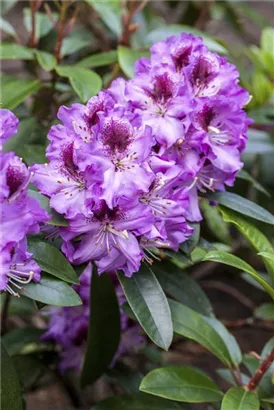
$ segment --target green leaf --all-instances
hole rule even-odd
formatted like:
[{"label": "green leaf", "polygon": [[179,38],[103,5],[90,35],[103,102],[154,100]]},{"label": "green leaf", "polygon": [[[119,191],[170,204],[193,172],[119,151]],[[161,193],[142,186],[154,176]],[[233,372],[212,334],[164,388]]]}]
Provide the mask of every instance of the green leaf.
[{"label": "green leaf", "polygon": [[91,287],[90,312],[91,312],[89,324],[87,348],[81,378],[81,383],[83,386],[91,384],[103,374],[108,368],[118,348],[120,337],[120,313],[117,299],[113,283],[107,274],[98,275],[93,268]]},{"label": "green leaf", "polygon": [[215,237],[219,239],[221,241],[229,244],[231,241],[229,229],[228,224],[224,222],[224,221],[217,207],[211,205],[205,201],[202,201],[201,206],[203,213],[204,216],[208,227]]},{"label": "green leaf", "polygon": [[[53,28],[54,30],[54,24],[46,13],[42,13],[37,11],[35,13],[35,39],[38,40],[42,37],[46,36]],[[28,33],[31,33],[32,31],[31,10],[28,8],[24,8],[23,13],[24,11],[24,24]],[[58,17],[57,13],[52,12],[53,19],[57,22]]]},{"label": "green leaf", "polygon": [[236,211],[240,213],[263,222],[271,224],[274,224],[274,216],[266,210],[258,205],[236,194],[229,192],[223,191],[225,192],[218,192],[210,193],[206,194],[206,199],[210,201],[215,201],[222,205],[226,206],[228,208]]},{"label": "green leaf", "polygon": [[163,261],[163,262],[154,264],[153,267],[154,272],[160,284],[166,293],[175,299],[192,309],[206,316],[214,316],[213,310],[210,301],[198,283],[189,275],[171,263]]},{"label": "green leaf", "polygon": [[177,36],[183,32],[193,34],[202,37],[205,45],[212,51],[222,54],[227,54],[227,50],[220,44],[209,36],[203,32],[188,26],[182,25],[178,25],[174,24],[169,26],[164,25],[161,27],[154,30],[149,33],[146,40],[146,44],[150,46],[154,43],[159,41],[163,41],[167,39],[167,37],[174,35]]},{"label": "green leaf", "polygon": [[150,55],[149,51],[145,50],[141,51],[134,50],[123,46],[119,46],[118,49],[118,59],[120,66],[123,71],[127,76],[127,77],[132,78],[134,75],[134,67],[135,63],[139,58],[144,57],[149,57]]},{"label": "green leaf", "polygon": [[68,221],[64,219],[65,218],[61,215],[57,213],[50,207],[48,198],[36,191],[29,189],[28,192],[29,196],[30,196],[38,200],[41,207],[47,211],[47,213],[51,216],[50,220],[46,222],[47,224],[57,226],[68,226]]},{"label": "green leaf", "polygon": [[33,50],[23,46],[13,43],[2,43],[1,46],[1,51],[0,56],[1,54],[1,59],[11,59],[9,60],[15,59],[26,60],[30,60],[34,59],[34,57]]},{"label": "green leaf", "polygon": [[274,253],[266,252],[259,252],[258,255],[263,257],[267,259],[269,259],[274,262]]},{"label": "green leaf", "polygon": [[118,396],[109,398],[97,404],[90,409],[93,410],[153,410],[176,410],[183,408],[177,403],[167,400],[160,399],[155,397],[139,394],[132,395]]},{"label": "green leaf", "polygon": [[6,20],[1,17],[0,18],[0,26],[2,31],[10,35],[15,38],[17,38],[17,35],[15,30],[13,26]]},{"label": "green leaf", "polygon": [[267,27],[262,30],[261,39],[261,46],[263,50],[264,51],[268,53],[269,52],[270,52],[274,53],[273,48],[274,29],[271,27]]},{"label": "green leaf", "polygon": [[254,313],[254,316],[257,318],[265,320],[269,320],[274,321],[274,304],[266,303],[267,304],[263,304],[257,308],[256,309]]},{"label": "green leaf", "polygon": [[216,402],[221,400],[223,395],[216,384],[203,372],[197,369],[185,366],[170,366],[152,370],[142,381],[139,389],[143,392],[168,399],[173,400],[191,403]]},{"label": "green leaf", "polygon": [[47,52],[38,50],[35,50],[34,53],[36,57],[38,62],[42,68],[46,71],[50,71],[54,69],[56,67],[57,63],[55,56]]},{"label": "green leaf", "polygon": [[47,160],[45,154],[45,147],[44,145],[32,144],[27,144],[29,145],[25,145],[19,149],[21,152],[21,156],[26,164],[29,165],[40,163],[45,163]]},{"label": "green leaf", "polygon": [[[254,247],[256,251],[261,253],[266,252],[272,254],[273,252],[273,248],[271,244],[264,234],[257,229],[257,228],[244,218],[236,213],[227,209],[220,207],[221,212],[223,217],[226,222],[233,223],[242,234],[243,234],[250,244]],[[274,262],[270,259],[262,254],[262,258],[267,269],[270,275],[272,280],[272,284],[274,285]]]},{"label": "green leaf", "polygon": [[65,282],[53,279],[53,278],[45,274],[43,274],[40,282],[36,283],[32,282],[28,284],[21,290],[18,292],[22,295],[43,303],[56,306],[77,306],[82,304],[81,300],[77,293]]},{"label": "green leaf", "polygon": [[[231,367],[233,363],[238,365],[239,356],[238,352],[239,350],[236,342],[232,335],[229,334],[221,323],[214,319],[207,320],[210,318],[201,315],[197,312],[173,300],[169,300],[171,310],[174,329],[175,332],[185,337],[195,341],[208,349],[226,365],[226,366]],[[225,338],[222,336],[227,333]],[[214,321],[217,326],[213,325]],[[228,344],[225,342],[229,340]],[[221,335],[220,331],[221,328]]]},{"label": "green leaf", "polygon": [[14,77],[6,75],[1,75],[1,82],[2,88],[1,92],[2,96],[2,102],[3,108],[6,108],[12,110],[23,102],[31,95],[38,91],[41,87],[41,83],[37,80],[18,79]]},{"label": "green leaf", "polygon": [[114,368],[109,371],[106,376],[106,380],[119,385],[124,391],[125,393],[130,394],[138,393],[140,384],[143,378],[144,377],[142,373],[125,368],[120,369]]},{"label": "green leaf", "polygon": [[77,284],[78,282],[78,278],[74,270],[63,254],[54,246],[46,242],[41,241],[37,240],[30,240],[28,243],[28,249],[33,255],[34,260],[38,263],[42,270],[58,278],[70,283]]},{"label": "green leaf", "polygon": [[[258,393],[260,397],[273,397],[274,395],[274,388],[271,378],[272,380],[272,374],[274,370],[274,366],[272,363],[272,365],[266,372],[263,376],[258,386]],[[242,363],[248,370],[250,374],[250,375],[254,375],[255,373],[261,365],[261,361],[253,356],[249,355],[251,354],[245,354]],[[262,361],[266,357],[261,352]]]},{"label": "green leaf", "polygon": [[77,67],[87,68],[91,68],[107,66],[111,64],[116,63],[118,60],[118,55],[116,50],[112,50],[110,51],[104,52],[96,54],[94,54],[81,60],[77,63]]},{"label": "green leaf", "polygon": [[110,0],[106,1],[96,0],[86,0],[86,2],[92,6],[96,11],[102,20],[105,24],[116,36],[120,36],[122,33],[122,6],[120,0]]},{"label": "green leaf", "polygon": [[70,55],[79,51],[87,47],[93,43],[94,39],[93,35],[92,35],[91,31],[82,26],[76,25],[72,30],[67,37],[63,39],[61,50],[61,56],[64,57],[68,55]]},{"label": "green leaf", "polygon": [[273,403],[274,405],[274,398],[270,398],[272,397],[268,398],[261,399],[262,402],[271,403]]},{"label": "green leaf", "polygon": [[167,299],[160,285],[151,269],[142,265],[140,271],[136,273],[130,278],[125,277],[122,273],[117,274],[128,302],[132,310],[138,321],[152,341],[161,348],[168,350],[173,338],[173,331],[170,308]]},{"label": "green leaf", "polygon": [[12,361],[14,365],[22,385],[25,390],[29,390],[34,386],[38,379],[40,377],[44,374],[47,369],[45,365],[40,361],[34,357],[30,355],[18,355],[12,357]]},{"label": "green leaf", "polygon": [[[233,377],[230,370],[226,368],[216,369],[217,374],[230,384],[234,386],[238,386],[237,385],[234,378]],[[248,383],[250,379],[250,377],[246,375],[247,374],[241,372],[241,379],[244,385]]]},{"label": "green leaf", "polygon": [[23,404],[19,379],[13,363],[7,352],[1,341],[1,410],[23,410]]},{"label": "green leaf", "polygon": [[91,97],[97,94],[100,90],[102,86],[102,81],[99,75],[94,72],[87,69],[75,66],[57,66],[56,70],[59,75],[64,77],[68,77],[71,85],[80,98],[82,102],[86,102]]},{"label": "green leaf", "polygon": [[1,12],[3,16],[5,14],[16,4],[17,0],[2,0],[1,3]]},{"label": "green leaf", "polygon": [[252,277],[259,283],[260,283],[268,294],[274,299],[274,289],[256,272],[254,268],[240,258],[232,254],[226,252],[218,251],[212,251],[207,253],[203,260],[206,261],[212,261],[220,263],[237,268],[247,273]]},{"label": "green leaf", "polygon": [[221,410],[259,410],[260,406],[259,400],[257,395],[240,387],[231,387],[226,393],[223,399],[222,404]]},{"label": "green leaf", "polygon": [[254,178],[245,170],[243,169],[238,172],[237,177],[238,178],[245,180],[251,183],[255,189],[256,188],[259,191],[263,193],[267,196],[270,197],[270,195],[268,191]]},{"label": "green leaf", "polygon": [[191,236],[188,240],[184,242],[180,245],[180,249],[188,255],[191,253],[198,244],[200,237],[200,224],[198,223],[189,223],[189,224],[194,230]]},{"label": "green leaf", "polygon": [[18,328],[11,331],[3,336],[2,337],[2,342],[7,351],[10,357],[18,354],[22,354],[25,348],[30,344],[36,344],[40,342],[40,338],[44,331],[45,330],[29,327],[23,328]]}]

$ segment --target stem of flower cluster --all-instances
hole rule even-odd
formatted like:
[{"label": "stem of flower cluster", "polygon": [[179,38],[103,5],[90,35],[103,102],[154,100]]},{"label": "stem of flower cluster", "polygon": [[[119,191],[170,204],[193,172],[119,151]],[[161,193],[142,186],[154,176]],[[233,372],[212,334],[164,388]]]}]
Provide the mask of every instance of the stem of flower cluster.
[{"label": "stem of flower cluster", "polygon": [[36,1],[32,0],[30,0],[29,3],[30,3],[31,19],[31,32],[29,41],[29,45],[32,49],[33,48],[36,46]]},{"label": "stem of flower cluster", "polygon": [[264,361],[263,360],[260,366],[250,380],[245,387],[245,389],[250,391],[254,391],[260,382],[262,378],[274,361],[274,347]]},{"label": "stem of flower cluster", "polygon": [[65,27],[66,17],[67,8],[69,7],[69,3],[67,0],[63,0],[60,12],[60,16],[58,24],[57,35],[57,39],[55,47],[55,56],[59,65],[61,58],[61,50],[64,34]]}]

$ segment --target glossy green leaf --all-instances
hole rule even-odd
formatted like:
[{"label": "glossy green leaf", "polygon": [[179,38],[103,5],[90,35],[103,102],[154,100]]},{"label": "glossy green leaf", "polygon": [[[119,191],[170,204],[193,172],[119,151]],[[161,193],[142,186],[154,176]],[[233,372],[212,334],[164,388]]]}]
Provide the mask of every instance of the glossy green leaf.
[{"label": "glossy green leaf", "polygon": [[27,144],[19,148],[21,155],[20,155],[23,159],[26,164],[29,165],[41,163],[45,163],[47,160],[45,154],[46,154],[44,145],[32,144]]},{"label": "glossy green leaf", "polygon": [[40,66],[46,71],[50,71],[54,69],[56,67],[57,63],[55,56],[47,52],[38,50],[35,50],[34,53]]},{"label": "glossy green leaf", "polygon": [[15,30],[13,26],[6,20],[1,17],[0,18],[0,26],[2,31],[15,38],[17,37],[16,31]]},{"label": "glossy green leaf", "polygon": [[28,250],[33,254],[33,258],[39,265],[43,271],[49,273],[54,276],[65,281],[70,283],[77,284],[78,282],[78,278],[74,270],[64,255],[54,246],[46,242],[41,241],[37,240],[30,240],[28,243]]},{"label": "glossy green leaf", "polygon": [[29,196],[30,196],[38,200],[41,207],[47,211],[47,212],[51,217],[50,221],[45,222],[50,225],[61,226],[68,226],[68,221],[64,219],[65,218],[61,215],[57,213],[50,207],[48,198],[36,191],[29,189],[28,192]]},{"label": "glossy green leaf", "polygon": [[272,397],[268,398],[265,398],[261,400],[262,402],[269,403],[273,403],[274,405],[274,398],[270,398]]},{"label": "glossy green leaf", "polygon": [[81,300],[77,293],[65,282],[54,279],[46,274],[42,274],[40,282],[36,283],[32,282],[26,285],[18,292],[22,295],[43,303],[56,306],[77,306],[82,304]]},{"label": "glossy green leaf", "polygon": [[118,60],[118,55],[116,50],[112,50],[110,51],[104,52],[92,55],[81,60],[77,63],[77,67],[87,68],[91,68],[107,66],[111,64],[116,63]]},{"label": "glossy green leaf", "polygon": [[1,410],[23,410],[24,406],[23,405],[22,394],[19,379],[13,363],[1,341],[1,403]]},{"label": "glossy green leaf", "polygon": [[[197,312],[173,300],[169,300],[172,316],[174,331],[179,334],[185,337],[195,341],[208,349],[213,354],[221,360],[226,366],[230,367],[234,364],[238,364],[239,360],[239,348],[234,338],[228,332],[221,323],[214,319],[207,320],[210,318],[201,315]],[[226,343],[228,339],[230,343]]]},{"label": "glossy green leaf", "polygon": [[150,55],[149,51],[145,50],[141,51],[134,50],[130,48],[122,46],[118,46],[118,59],[120,66],[123,71],[127,76],[127,77],[132,78],[134,75],[134,66],[137,60],[142,57],[149,57]]},{"label": "glossy green leaf", "polygon": [[11,76],[5,75],[1,75],[1,82],[2,88],[1,92],[2,96],[2,108],[6,108],[12,110],[25,101],[28,97],[36,92],[41,88],[41,84],[38,80],[20,79]]},{"label": "glossy green leaf", "polygon": [[[254,248],[258,252],[263,253],[261,252],[266,252],[272,254],[273,252],[273,247],[272,245],[262,232],[248,221],[246,219],[234,212],[226,209],[222,207],[220,207],[221,212],[224,219],[227,222],[234,224],[237,228],[245,237]],[[261,255],[272,280],[272,284],[274,285],[274,261],[263,255]]]},{"label": "glossy green leaf", "polygon": [[211,201],[215,201],[224,206],[228,208],[236,211],[240,213],[263,222],[271,224],[274,224],[274,216],[269,212],[255,203],[248,200],[236,194],[229,192],[224,191],[222,192],[218,192],[210,193],[206,194],[206,198]]},{"label": "glossy green leaf", "polygon": [[221,400],[223,395],[216,384],[203,372],[195,368],[184,366],[170,366],[153,370],[143,379],[140,387],[140,391],[168,399],[173,400],[191,403],[216,402]]},{"label": "glossy green leaf", "polygon": [[124,368],[120,369],[119,367],[117,368],[112,369],[107,373],[106,378],[106,380],[119,385],[123,390],[125,393],[130,394],[134,394],[139,392],[139,387],[142,380],[144,376],[143,374],[137,371],[132,371],[132,369]]},{"label": "glossy green leaf", "polygon": [[23,46],[13,43],[2,43],[1,45],[1,49],[0,53],[1,59],[15,59],[26,60],[30,60],[34,59],[34,57],[33,50]]},{"label": "glossy green leaf", "polygon": [[68,36],[65,37],[62,43],[61,52],[61,56],[64,57],[80,51],[81,50],[93,44],[94,38],[94,37],[90,29],[86,28],[81,25],[75,25],[73,29],[71,31]]},{"label": "glossy green leaf", "polygon": [[[219,376],[230,384],[234,386],[237,386],[236,382],[232,375],[230,370],[226,368],[220,368],[222,369],[217,369],[216,372]],[[241,378],[242,382],[244,385],[248,383],[250,379],[250,377],[246,375],[247,374],[241,372]]]},{"label": "glossy green leaf", "polygon": [[82,102],[86,102],[89,98],[97,94],[100,90],[102,86],[102,81],[99,75],[94,72],[87,69],[75,66],[57,66],[56,70],[60,76],[68,77],[71,85],[80,98]]},{"label": "glossy green leaf", "polygon": [[251,183],[254,188],[263,193],[267,196],[270,197],[270,195],[268,191],[251,175],[245,170],[243,169],[239,171],[237,175],[237,178],[245,180]]},{"label": "glossy green leaf", "polygon": [[91,384],[103,374],[109,367],[118,347],[120,338],[120,315],[118,303],[113,283],[107,274],[103,274],[99,276],[94,269],[92,275],[91,290],[90,309],[92,313],[89,320],[88,339],[81,380],[83,386]]},{"label": "glossy green leaf", "polygon": [[166,26],[165,25],[150,32],[147,37],[146,42],[147,45],[151,45],[156,42],[166,40],[168,36],[176,35],[176,36],[184,32],[196,35],[202,37],[206,46],[212,51],[223,54],[227,54],[227,50],[220,44],[209,36],[203,32],[191,27],[183,25],[178,25],[175,24]]},{"label": "glossy green leaf", "polygon": [[257,318],[265,320],[269,320],[274,321],[274,304],[268,303],[264,304],[263,304],[257,308],[256,309],[254,313],[254,316]]},{"label": "glossy green leaf", "polygon": [[116,396],[107,399],[97,404],[90,409],[93,410],[152,410],[183,410],[183,408],[177,403],[171,401],[158,398],[147,395],[139,394],[134,395]]},{"label": "glossy green leaf", "polygon": [[212,261],[220,263],[237,268],[247,273],[259,283],[260,283],[269,295],[274,299],[274,289],[256,272],[254,268],[240,258],[232,254],[220,251],[212,251],[207,253],[203,260],[206,261]]},{"label": "glossy green leaf", "polygon": [[191,276],[184,272],[173,264],[164,261],[159,263],[155,263],[153,266],[153,270],[161,286],[168,295],[194,310],[206,316],[214,316],[213,310],[210,301],[200,286]]},{"label": "glossy green leaf", "polygon": [[3,336],[2,337],[2,342],[8,352],[9,356],[17,355],[23,353],[24,349],[30,344],[36,343],[36,344],[40,342],[40,338],[44,331],[45,330],[29,327],[25,327],[23,328],[18,328],[11,331]]},{"label": "glossy green leaf", "polygon": [[215,237],[219,239],[221,241],[225,243],[230,243],[231,241],[230,235],[229,228],[228,224],[224,221],[217,207],[213,206],[211,206],[208,202],[204,201],[201,204],[202,211],[208,227]]},{"label": "glossy green leaf", "polygon": [[102,20],[105,24],[115,35],[120,36],[122,32],[122,22],[121,18],[122,14],[122,5],[120,0],[110,0],[106,1],[96,0],[86,0],[86,2],[92,6],[96,11]]},{"label": "glossy green leaf", "polygon": [[264,258],[268,259],[273,262],[274,262],[274,253],[266,252],[259,252],[258,255],[263,257]]},{"label": "glossy green leaf", "polygon": [[[40,39],[41,37],[46,36],[53,28],[54,30],[54,24],[46,13],[43,13],[36,11],[35,16],[35,37],[36,41]],[[24,11],[24,24],[28,33],[31,33],[32,31],[31,10],[28,8],[24,8],[23,13]],[[52,16],[55,22],[57,22],[58,17],[57,13],[52,12]]]},{"label": "glossy green leaf", "polygon": [[193,228],[193,232],[190,238],[184,242],[180,245],[180,249],[188,255],[191,253],[198,244],[200,237],[200,224],[198,223],[189,223],[189,225]]},{"label": "glossy green leaf", "polygon": [[223,399],[222,403],[221,410],[259,410],[260,406],[259,399],[255,393],[248,391],[241,387],[231,387],[226,393]]},{"label": "glossy green leaf", "polygon": [[154,343],[167,351],[172,341],[173,331],[170,308],[165,295],[159,283],[151,269],[145,266],[142,266],[139,272],[136,273],[130,278],[125,277],[123,273],[119,273],[118,276],[128,302],[139,323]]},{"label": "glossy green leaf", "polygon": [[[268,340],[268,341],[265,345],[263,349],[262,348],[261,356],[263,359],[266,358],[274,347],[274,337],[272,337],[272,338]],[[271,365],[274,366],[274,364]]]}]

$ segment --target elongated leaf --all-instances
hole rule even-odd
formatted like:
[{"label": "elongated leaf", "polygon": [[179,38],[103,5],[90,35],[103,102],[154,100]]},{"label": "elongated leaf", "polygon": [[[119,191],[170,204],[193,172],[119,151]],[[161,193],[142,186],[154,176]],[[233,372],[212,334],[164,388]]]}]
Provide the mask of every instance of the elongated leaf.
[{"label": "elongated leaf", "polygon": [[95,0],[86,0],[86,2],[92,6],[96,11],[102,20],[105,24],[115,35],[120,36],[122,32],[122,22],[121,18],[122,14],[122,6],[120,0],[111,0],[107,1]]},{"label": "elongated leaf", "polygon": [[140,386],[140,390],[147,393],[172,400],[173,400],[191,403],[214,402],[220,401],[223,395],[216,384],[203,372],[197,369],[185,366],[171,366],[153,370],[143,379]]},{"label": "elongated leaf", "polygon": [[93,410],[153,410],[175,410],[184,409],[177,403],[173,402],[169,400],[165,400],[147,395],[139,394],[134,395],[116,396],[107,399],[97,404],[90,409]]},{"label": "elongated leaf", "polygon": [[[174,331],[179,334],[187,338],[194,340],[208,349],[227,366],[230,367],[234,364],[238,364],[239,357],[238,352],[238,347],[236,342],[231,335],[223,338],[219,331],[222,326],[222,333],[226,332],[228,333],[222,324],[216,320],[214,321],[219,325],[213,326],[210,322],[214,320],[208,318],[201,315],[197,312],[173,300],[169,300],[172,316]],[[230,342],[228,345],[226,342],[229,337]],[[236,354],[234,353],[234,349],[236,349]]]},{"label": "elongated leaf", "polygon": [[[237,386],[236,382],[233,377],[229,369],[226,368],[216,369],[217,374],[230,384],[234,386]],[[244,385],[248,383],[250,379],[250,377],[244,373],[241,372],[241,379]]]},{"label": "elongated leaf", "polygon": [[265,320],[270,320],[274,321],[274,304],[267,303],[262,305],[257,308],[256,309],[254,313],[255,317]]},{"label": "elongated leaf", "polygon": [[134,394],[139,392],[139,387],[142,380],[144,376],[142,373],[136,371],[136,372],[131,370],[122,368],[121,370],[117,369],[112,369],[107,373],[106,378],[107,380],[112,382],[113,383],[120,385],[125,393],[130,394]]},{"label": "elongated leaf", "polygon": [[165,295],[160,285],[151,269],[146,267],[142,266],[139,272],[134,274],[131,278],[127,278],[121,273],[118,274],[119,280],[123,288],[126,297],[130,306],[138,321],[153,342],[163,349],[168,350],[172,340],[173,335],[173,331],[170,308]]},{"label": "elongated leaf", "polygon": [[36,92],[41,88],[41,84],[38,80],[20,79],[11,76],[3,75],[1,77],[2,84],[2,89],[1,91],[3,108],[6,108],[12,110],[25,101],[28,97]]},{"label": "elongated leaf", "polygon": [[141,51],[133,50],[129,48],[123,46],[119,46],[118,49],[118,59],[120,66],[125,74],[128,76],[126,77],[132,78],[134,74],[134,67],[135,63],[139,58],[144,57],[149,57],[150,55],[149,51],[143,50],[145,51]]},{"label": "elongated leaf", "polygon": [[193,228],[193,232],[190,238],[191,239],[189,239],[181,244],[180,249],[188,255],[193,251],[198,244],[199,243],[200,235],[200,224],[198,223],[190,223],[192,224],[188,224]]},{"label": "elongated leaf", "polygon": [[[274,387],[272,381],[272,375],[274,370],[274,366],[273,363],[263,376],[258,386],[258,393],[260,397],[274,397]],[[245,354],[243,360],[243,364],[248,370],[250,374],[250,376],[254,375],[255,373],[261,365],[261,361],[253,356],[249,355],[251,354]],[[267,356],[265,356],[261,353],[262,361]]]},{"label": "elongated leaf", "polygon": [[[269,241],[264,234],[260,232],[258,228],[257,228],[244,218],[236,213],[226,209],[222,207],[220,207],[221,212],[225,221],[228,222],[233,223],[237,228],[245,237],[249,242],[256,250],[256,251],[261,253],[263,252],[267,252],[271,254],[273,253],[273,247]],[[266,267],[270,275],[272,280],[272,284],[274,285],[274,261],[263,255],[261,255],[264,261]]]},{"label": "elongated leaf", "polygon": [[34,59],[34,57],[33,50],[23,46],[13,43],[2,43],[1,46],[1,51],[0,56],[1,54],[1,59],[11,59],[30,60]]},{"label": "elongated leaf", "polygon": [[115,354],[119,344],[120,336],[120,315],[118,303],[113,283],[107,274],[100,275],[99,277],[95,269],[92,274],[90,309],[91,312],[89,324],[87,348],[81,378],[81,383],[83,386],[91,384],[107,370]]},{"label": "elongated leaf", "polygon": [[163,26],[152,31],[148,35],[146,39],[146,44],[151,45],[156,42],[166,40],[166,38],[173,35],[177,36],[183,32],[193,34],[202,37],[206,46],[212,51],[223,54],[227,54],[227,50],[220,44],[207,35],[203,32],[191,27],[183,25],[177,25],[173,25]]},{"label": "elongated leaf", "polygon": [[0,24],[1,30],[15,38],[17,37],[16,31],[15,30],[13,26],[6,20],[1,17],[0,18]]},{"label": "elongated leaf", "polygon": [[2,342],[7,351],[10,357],[22,353],[24,349],[28,346],[28,344],[40,342],[40,338],[44,331],[45,330],[29,327],[23,328],[17,328],[6,334],[2,338]]},{"label": "elongated leaf", "polygon": [[61,50],[61,56],[63,57],[78,52],[83,49],[89,46],[93,43],[94,39],[94,37],[91,31],[91,30],[86,28],[81,25],[75,25],[67,37],[63,39]]},{"label": "elongated leaf", "polygon": [[15,135],[6,142],[3,148],[3,152],[15,151],[16,154],[21,157],[25,147],[29,144],[37,144],[46,140],[46,130],[35,118],[31,117],[29,118],[25,118],[20,121],[17,134]]},{"label": "elongated leaf", "polygon": [[1,410],[23,410],[24,407],[23,404],[19,379],[13,363],[1,341]]},{"label": "elongated leaf", "polygon": [[102,86],[102,81],[99,75],[92,71],[88,70],[84,68],[73,66],[57,66],[56,70],[60,76],[68,77],[72,87],[79,96],[82,101],[86,102],[89,98],[98,93]]},{"label": "elongated leaf", "polygon": [[46,304],[57,306],[74,306],[81,305],[82,301],[76,292],[65,282],[53,279],[45,274],[44,273],[39,283],[35,283],[31,282],[24,287],[19,293],[30,298]]},{"label": "elongated leaf", "polygon": [[201,205],[201,206],[207,225],[215,237],[219,239],[221,241],[229,244],[231,241],[229,230],[229,227],[227,223],[225,223],[217,207],[213,206],[212,206],[205,201],[203,201]]},{"label": "elongated leaf", "polygon": [[274,290],[256,271],[247,263],[235,255],[224,252],[218,251],[211,251],[204,257],[203,261],[213,261],[237,268],[247,273],[252,277],[259,283],[260,283],[269,295],[274,299]]},{"label": "elongated leaf", "polygon": [[154,263],[153,268],[154,272],[160,284],[168,295],[194,310],[206,316],[214,316],[213,310],[209,300],[204,292],[197,282],[189,275],[171,263],[163,262],[161,263]]},{"label": "elongated leaf", "polygon": [[207,199],[211,201],[215,201],[224,206],[228,208],[250,217],[269,224],[274,224],[274,216],[266,210],[258,205],[236,194],[229,192],[223,191],[225,192],[220,192],[208,193],[206,196]]},{"label": "elongated leaf", "polygon": [[[54,24],[46,13],[36,12],[35,15],[35,36],[36,40],[38,40],[42,37],[46,35],[54,28]],[[31,10],[28,8],[24,8],[24,24],[28,32],[31,33],[32,29],[31,14]],[[55,22],[57,22],[58,17],[57,13],[52,12],[52,16]]]},{"label": "elongated leaf", "polygon": [[28,249],[33,255],[34,260],[37,262],[43,271],[49,273],[54,276],[67,282],[77,284],[78,282],[78,278],[74,270],[63,254],[54,246],[46,242],[35,240],[30,240],[28,244]]},{"label": "elongated leaf", "polygon": [[267,196],[270,197],[270,195],[268,191],[254,178],[245,170],[243,169],[238,172],[237,177],[238,178],[248,181],[252,184],[254,188],[263,193]]},{"label": "elongated leaf", "polygon": [[38,200],[41,207],[44,208],[51,217],[50,221],[45,222],[50,225],[61,226],[68,226],[68,221],[64,219],[65,218],[61,215],[57,213],[50,207],[48,198],[36,191],[29,189],[28,192],[29,196],[30,196]]},{"label": "elongated leaf", "polygon": [[116,50],[110,50],[112,51],[104,52],[92,55],[78,62],[77,65],[78,67],[87,68],[92,68],[106,66],[114,63],[118,61],[118,55]]},{"label": "elongated leaf", "polygon": [[267,259],[269,259],[274,262],[274,253],[266,252],[259,252],[258,255],[263,257]]},{"label": "elongated leaf", "polygon": [[35,50],[34,52],[38,62],[42,68],[46,71],[50,71],[54,69],[56,67],[57,63],[55,56],[47,52],[38,50]]},{"label": "elongated leaf", "polygon": [[240,387],[233,387],[228,390],[223,399],[222,404],[221,410],[259,410],[260,406],[259,400],[257,395]]}]

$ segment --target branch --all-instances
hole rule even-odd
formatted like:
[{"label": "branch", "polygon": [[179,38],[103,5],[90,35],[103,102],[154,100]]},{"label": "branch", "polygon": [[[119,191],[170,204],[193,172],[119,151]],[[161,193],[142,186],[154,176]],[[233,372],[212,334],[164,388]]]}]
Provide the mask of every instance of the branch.
[{"label": "branch", "polygon": [[67,9],[69,6],[69,4],[67,0],[63,0],[62,3],[61,7],[60,16],[58,24],[57,33],[57,39],[55,47],[55,56],[59,65],[61,58],[61,49],[64,35],[66,16]]},{"label": "branch", "polygon": [[253,376],[244,388],[249,391],[254,391],[260,382],[262,378],[266,372],[270,367],[274,361],[274,347],[266,358],[261,364],[261,365],[257,370]]}]

